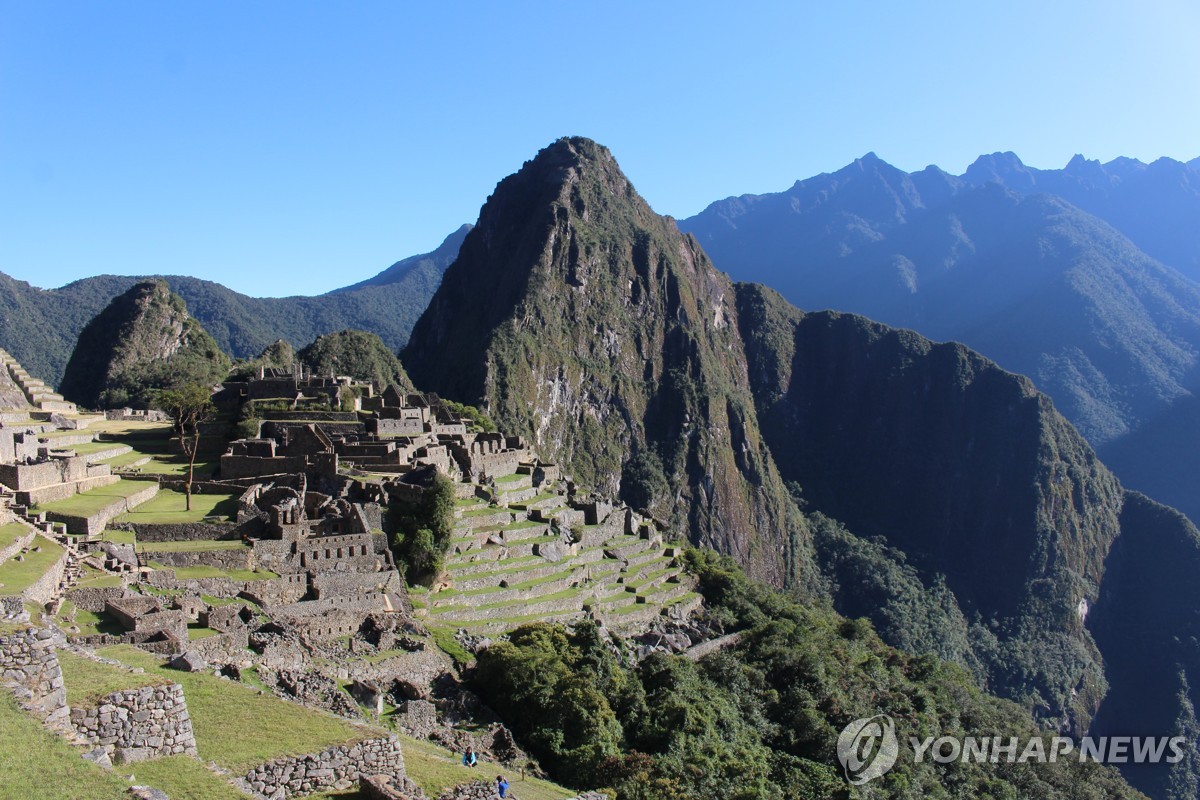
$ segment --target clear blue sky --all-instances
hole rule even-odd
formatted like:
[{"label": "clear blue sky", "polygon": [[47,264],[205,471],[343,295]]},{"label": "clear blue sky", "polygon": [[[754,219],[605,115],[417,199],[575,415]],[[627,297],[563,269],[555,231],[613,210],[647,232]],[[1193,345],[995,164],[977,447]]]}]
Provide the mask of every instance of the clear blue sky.
[{"label": "clear blue sky", "polygon": [[727,195],[781,190],[797,179],[839,168],[869,150],[909,171],[933,163],[958,173],[980,153],[1011,149],[1034,167],[1061,167],[1072,155],[1192,158],[1200,155],[1200,8],[1192,0],[1052,2],[556,2],[11,2],[0,0],[0,270],[44,288],[102,273],[191,273],[255,295],[314,294],[366,278],[400,258],[431,249],[461,222],[472,221],[495,184],[559,135],[586,135],[609,146],[639,190],[658,212],[684,217]]}]

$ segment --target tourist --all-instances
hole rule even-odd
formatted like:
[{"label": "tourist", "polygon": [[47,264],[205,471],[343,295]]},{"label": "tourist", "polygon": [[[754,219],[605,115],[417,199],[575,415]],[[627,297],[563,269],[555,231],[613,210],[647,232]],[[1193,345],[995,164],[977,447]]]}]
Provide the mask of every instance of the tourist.
[{"label": "tourist", "polygon": [[477,766],[477,756],[473,749],[474,748],[469,748],[463,753],[462,762],[464,766],[474,767]]},{"label": "tourist", "polygon": [[496,779],[496,787],[499,798],[506,798],[509,785],[507,781],[502,776],[498,775]]}]

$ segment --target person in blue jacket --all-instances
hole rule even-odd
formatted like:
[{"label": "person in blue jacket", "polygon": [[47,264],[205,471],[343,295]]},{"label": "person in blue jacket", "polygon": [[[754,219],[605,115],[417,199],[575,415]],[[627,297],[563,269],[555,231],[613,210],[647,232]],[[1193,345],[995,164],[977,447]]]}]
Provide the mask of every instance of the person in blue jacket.
[{"label": "person in blue jacket", "polygon": [[477,764],[478,759],[476,754],[472,748],[468,748],[464,753],[462,757],[462,762],[464,766],[475,767]]},{"label": "person in blue jacket", "polygon": [[496,779],[496,784],[497,792],[500,798],[506,798],[509,784],[502,776],[498,775]]}]

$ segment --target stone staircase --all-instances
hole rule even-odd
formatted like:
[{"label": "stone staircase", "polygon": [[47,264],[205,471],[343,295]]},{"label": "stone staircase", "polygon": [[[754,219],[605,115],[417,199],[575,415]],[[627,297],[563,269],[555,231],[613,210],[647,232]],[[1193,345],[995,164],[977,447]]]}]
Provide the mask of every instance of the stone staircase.
[{"label": "stone staircase", "polygon": [[5,350],[0,350],[0,362],[14,381],[24,392],[30,404],[41,411],[73,414],[77,412],[76,404],[67,401],[59,394],[55,392],[41,380],[33,377],[9,354]]},{"label": "stone staircase", "polygon": [[414,605],[427,624],[463,628],[476,633],[499,633],[530,621],[568,621],[590,615],[617,630],[637,629],[664,613],[686,615],[701,604],[693,580],[682,568],[681,549],[665,544],[653,526],[637,524],[625,509],[617,509],[595,525],[582,525],[583,512],[570,507],[563,485],[534,487],[526,474],[501,478],[470,490],[456,485],[455,522],[450,554],[446,560],[444,573],[431,591],[412,590]]}]

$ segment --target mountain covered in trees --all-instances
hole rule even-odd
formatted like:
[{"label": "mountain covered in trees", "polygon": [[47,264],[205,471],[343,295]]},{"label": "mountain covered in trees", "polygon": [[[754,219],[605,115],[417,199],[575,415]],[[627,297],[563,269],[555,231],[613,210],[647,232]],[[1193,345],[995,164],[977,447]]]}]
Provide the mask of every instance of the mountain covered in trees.
[{"label": "mountain covered in trees", "polygon": [[1063,170],[1031,170],[1010,153],[981,157],[960,177],[932,167],[908,174],[870,154],[839,171],[798,182],[784,193],[726,198],[678,225],[696,236],[717,265],[737,278],[769,284],[801,308],[851,311],[937,339],[962,341],[1009,369],[1030,376],[1130,484],[1200,519],[1200,458],[1200,283],[1200,239],[1191,220],[1200,219],[1200,174],[1190,165],[1163,159],[1148,165],[1125,158],[1104,165],[1077,157]]},{"label": "mountain covered in trees", "polygon": [[132,405],[143,409],[154,405],[156,391],[194,385],[210,388],[226,378],[231,365],[230,360],[198,321],[190,316],[183,299],[170,292],[165,281],[153,280],[139,283],[117,297],[84,328],[65,371],[60,390],[66,398],[88,408],[111,408]]},{"label": "mountain covered in trees", "polygon": [[[322,295],[269,298],[250,298],[216,283],[185,276],[163,276],[170,290],[184,299],[192,315],[205,327],[223,351],[235,358],[253,359],[280,337],[297,349],[311,342],[318,336],[350,328],[367,330],[380,336],[393,352],[406,342],[410,329],[438,285],[442,271],[454,260],[467,226],[450,235],[434,252],[404,259],[369,280]],[[81,331],[112,299],[143,279],[134,277],[105,275],[83,279],[57,289],[43,290],[0,273],[0,344],[37,376],[57,386]]]},{"label": "mountain covered in trees", "polygon": [[[607,150],[585,139],[562,139],[497,186],[401,355],[416,386],[483,408],[502,429],[522,434],[572,472],[581,488],[618,489],[627,500],[688,531],[693,541],[732,555],[756,576],[871,621],[886,641],[914,652],[931,652],[961,664],[983,688],[1018,702],[1054,730],[1154,735],[1183,729],[1193,717],[1200,593],[1183,575],[1200,553],[1200,534],[1184,517],[1122,487],[1082,436],[1029,381],[958,344],[940,344],[851,314],[801,312],[768,288],[731,281],[714,267],[696,241],[645,205]],[[1200,775],[1194,758],[1181,767],[1127,772],[1138,787],[1165,798]],[[1144,592],[1138,582],[1166,563],[1176,579]],[[991,186],[1006,204],[1023,202]]]}]

